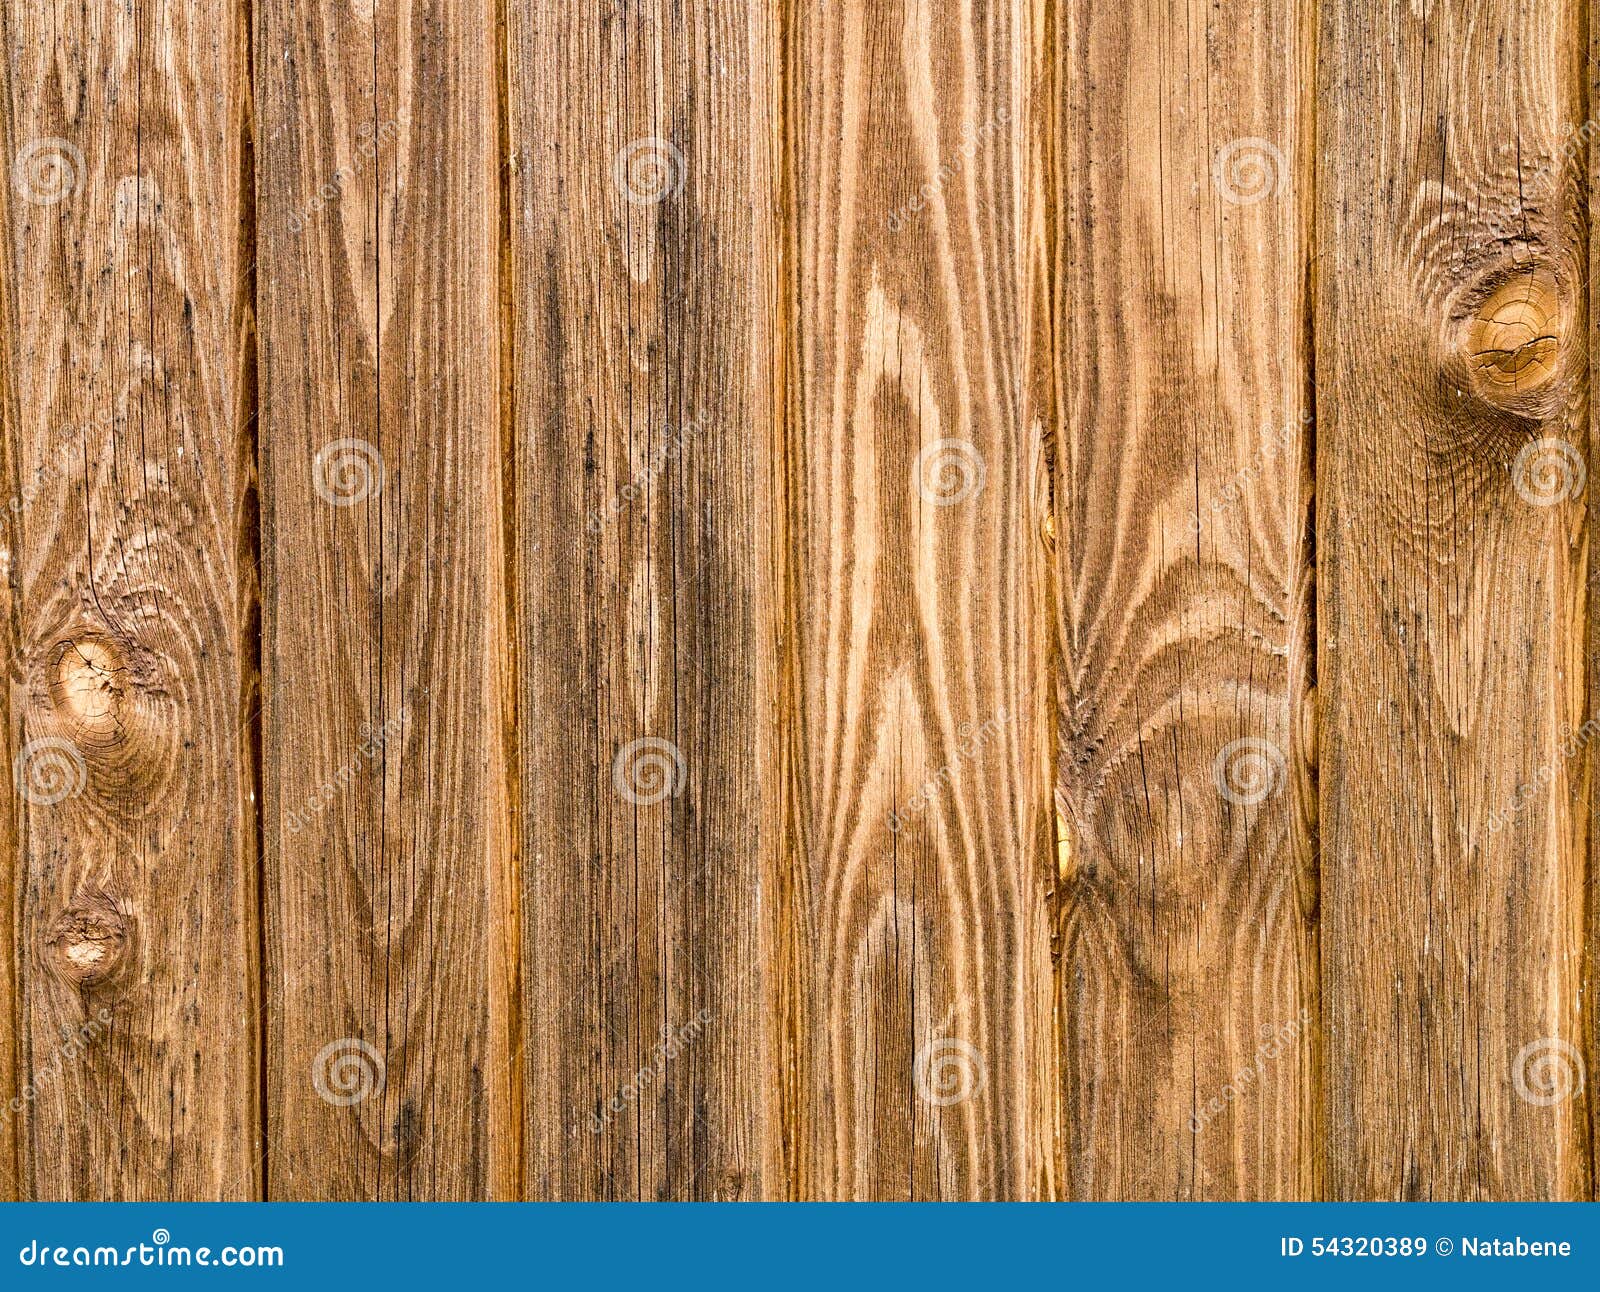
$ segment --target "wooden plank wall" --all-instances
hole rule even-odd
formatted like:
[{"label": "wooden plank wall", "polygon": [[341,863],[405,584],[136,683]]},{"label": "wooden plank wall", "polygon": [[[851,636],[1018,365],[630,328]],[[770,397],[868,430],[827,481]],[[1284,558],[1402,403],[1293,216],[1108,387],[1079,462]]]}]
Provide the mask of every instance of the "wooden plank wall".
[{"label": "wooden plank wall", "polygon": [[1591,1198],[1593,769],[1600,634],[1590,614],[1590,13],[1576,0],[1091,5],[1087,0],[604,0],[163,0],[112,8],[0,1],[0,641],[8,770],[0,789],[0,1196],[16,1198],[531,1199]]}]

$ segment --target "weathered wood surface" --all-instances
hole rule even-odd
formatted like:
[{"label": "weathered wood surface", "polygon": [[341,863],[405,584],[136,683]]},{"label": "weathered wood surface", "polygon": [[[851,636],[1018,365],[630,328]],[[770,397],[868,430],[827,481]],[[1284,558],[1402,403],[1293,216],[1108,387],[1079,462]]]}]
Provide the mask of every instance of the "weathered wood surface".
[{"label": "weathered wood surface", "polygon": [[514,6],[508,36],[513,471],[520,781],[525,1185],[530,1196],[623,1199],[782,1197],[776,1020],[778,867],[782,845],[776,711],[779,629],[777,414],[777,32],[773,10],[739,0],[619,5],[604,22],[564,5]]},{"label": "weathered wood surface", "polygon": [[1587,1198],[1591,1187],[1582,994],[1587,977],[1589,699],[1586,694],[1588,386],[1583,9],[1564,0],[1414,11],[1358,1],[1323,9],[1320,153],[1341,159],[1319,187],[1317,335],[1323,946],[1329,1191],[1340,1198]]},{"label": "weathered wood surface", "polygon": [[1054,1161],[1049,936],[1045,902],[1050,872],[1049,703],[1045,674],[1043,426],[1026,396],[1032,314],[1028,248],[1038,197],[1030,161],[1035,28],[1027,5],[1009,2],[945,15],[915,4],[805,6],[797,17],[789,66],[793,217],[792,388],[787,456],[793,672],[786,701],[795,784],[789,906],[798,1135],[794,1173],[801,1196],[833,1198],[1048,1197]]},{"label": "weathered wood surface", "polygon": [[0,645],[8,766],[0,801],[0,1196],[52,1198],[1523,1198],[1592,1196],[1592,745],[1600,644],[1589,597],[1590,153],[1586,11],[1574,0],[1110,6],[1075,0],[602,0],[167,0],[110,8],[0,1]]},{"label": "weathered wood surface", "polygon": [[5,1113],[20,1132],[17,1186],[40,1198],[251,1197],[260,1194],[259,954],[255,752],[245,715],[255,681],[255,557],[248,35],[243,8],[229,0],[139,6],[5,6],[3,126],[7,163],[4,281],[8,624],[11,885],[15,889],[12,996],[16,1065]]},{"label": "weathered wood surface", "polygon": [[[1050,268],[1056,271],[1052,338],[1059,641],[1062,1085],[1071,1197],[1168,1199],[1295,1198],[1316,1193],[1319,1169],[1315,1067],[1318,1014],[1312,732],[1311,426],[1306,264],[1311,192],[1307,31],[1302,8],[1229,0],[1198,26],[1182,6],[1066,5],[1055,41],[1058,128]],[[1129,49],[1149,50],[1154,63],[1128,62]]]},{"label": "weathered wood surface", "polygon": [[499,391],[500,235],[495,11],[489,0],[267,3],[257,10],[264,591],[265,838],[268,1186],[272,1198],[480,1199],[517,1190],[513,1020],[509,662]]}]

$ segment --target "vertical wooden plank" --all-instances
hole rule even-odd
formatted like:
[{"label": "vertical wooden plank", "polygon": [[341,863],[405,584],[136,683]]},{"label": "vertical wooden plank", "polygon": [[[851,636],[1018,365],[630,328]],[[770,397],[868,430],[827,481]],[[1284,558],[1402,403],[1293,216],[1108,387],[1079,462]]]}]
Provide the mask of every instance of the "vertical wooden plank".
[{"label": "vertical wooden plank", "polygon": [[1061,105],[1053,251],[1059,435],[1055,504],[1061,669],[1061,954],[1059,983],[1070,1197],[1095,1199],[1306,1198],[1320,1188],[1314,1074],[1318,1007],[1311,706],[1310,396],[1308,319],[1309,119],[1304,83],[1312,61],[1305,7],[1230,0],[1197,13],[1180,3],[1104,6],[1077,0],[1063,8],[1056,73]]},{"label": "vertical wooden plank", "polygon": [[12,766],[21,843],[18,955],[22,991],[23,1193],[41,1198],[250,1198],[259,1195],[255,757],[244,715],[254,688],[254,481],[247,10],[234,0],[156,0],[136,6],[5,5],[4,18],[5,297],[8,448],[15,456],[4,543],[19,640],[10,675]]},{"label": "vertical wooden plank", "polygon": [[1038,11],[1024,3],[851,3],[793,6],[788,121],[795,244],[792,432],[787,447],[794,646],[792,697],[796,808],[790,936],[794,948],[795,1169],[802,1196],[826,1198],[1018,1198],[1050,1195],[1054,1149],[1048,893],[1051,866],[1043,560],[1048,491],[1043,427],[1029,397],[1033,308],[1029,245],[1038,218],[1029,120]]},{"label": "vertical wooden plank", "polygon": [[519,0],[510,7],[509,76],[514,307],[520,757],[522,761],[527,1192],[535,1198],[746,1198],[782,1194],[776,1152],[772,913],[780,782],[775,759],[774,372],[776,349],[775,12],[766,0],[650,0],[576,8]]},{"label": "vertical wooden plank", "polygon": [[1320,179],[1317,329],[1320,628],[1323,687],[1323,893],[1330,1191],[1335,1197],[1532,1199],[1588,1196],[1590,1167],[1580,1019],[1586,906],[1583,790],[1593,728],[1584,726],[1585,511],[1587,408],[1584,182],[1584,8],[1573,0],[1401,6],[1359,0],[1324,7],[1319,155],[1333,160]]},{"label": "vertical wooden plank", "polygon": [[269,1192],[276,1198],[474,1199],[515,1194],[518,1161],[513,1090],[510,837],[505,680],[508,650],[500,473],[496,14],[492,0],[262,0],[257,11],[260,208],[264,601]]}]

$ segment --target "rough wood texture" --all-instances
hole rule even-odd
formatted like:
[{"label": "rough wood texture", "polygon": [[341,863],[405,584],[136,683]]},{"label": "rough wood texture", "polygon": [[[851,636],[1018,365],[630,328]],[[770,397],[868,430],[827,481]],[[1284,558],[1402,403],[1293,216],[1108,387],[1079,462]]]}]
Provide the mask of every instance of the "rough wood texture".
[{"label": "rough wood texture", "polygon": [[6,1116],[21,1119],[21,1192],[36,1198],[243,1198],[258,1192],[255,753],[240,720],[254,674],[252,327],[249,270],[248,44],[244,8],[230,0],[170,0],[141,6],[4,6],[3,136],[8,173],[3,284],[8,457],[5,568],[15,609],[9,726],[17,829],[19,1062]]},{"label": "rough wood texture", "polygon": [[509,40],[517,602],[522,831],[526,1193],[533,1198],[746,1198],[783,1195],[777,1152],[773,902],[779,832],[775,721],[778,591],[773,554],[776,314],[776,30],[771,6],[738,0],[606,5],[602,17],[560,5],[514,5]]},{"label": "rough wood texture", "polygon": [[500,475],[496,14],[490,0],[380,0],[376,3],[264,1],[257,11],[262,200],[259,215],[261,317],[266,795],[268,1189],[273,1198],[474,1199],[515,1193],[517,1178],[510,938],[514,926],[505,675],[509,667]]},{"label": "rough wood texture", "polygon": [[[1157,1199],[1310,1197],[1317,1190],[1314,1079],[1317,984],[1312,784],[1304,722],[1311,665],[1310,410],[1305,279],[1310,186],[1306,107],[1300,90],[1310,53],[1297,8],[1231,0],[1198,22],[1183,6],[1067,5],[1058,37],[1061,134],[1052,263],[1057,267],[1054,354],[1059,405],[1055,508],[1059,576],[1062,1088],[1072,1197]],[[1155,66],[1128,63],[1130,49],[1149,50]]]},{"label": "rough wood texture", "polygon": [[796,983],[789,1024],[795,1034],[795,1177],[801,1196],[832,1198],[1042,1197],[1053,1189],[1049,931],[1044,902],[1051,864],[1043,584],[1043,431],[1025,395],[1032,313],[1027,242],[1036,205],[1029,164],[1034,15],[1021,2],[940,10],[911,4],[800,5],[794,14],[788,129],[795,228],[793,378],[788,468],[794,661],[791,704],[796,796],[789,934]]},{"label": "rough wood texture", "polygon": [[1043,0],[161,0],[116,5],[0,0],[0,733],[0,1196],[138,1198],[1534,1198],[1592,1194],[1595,1025],[1586,965],[1600,921],[1590,870],[1600,630],[1591,619],[1590,233],[1600,77],[1581,0],[1218,0],[1210,6]]},{"label": "rough wood texture", "polygon": [[1588,753],[1584,664],[1588,331],[1585,297],[1585,23],[1570,0],[1415,7],[1351,0],[1323,7],[1320,154],[1341,160],[1320,178],[1317,329],[1323,924],[1327,1042],[1328,1188],[1333,1197],[1510,1199],[1587,1197],[1591,1182],[1582,1058]]}]

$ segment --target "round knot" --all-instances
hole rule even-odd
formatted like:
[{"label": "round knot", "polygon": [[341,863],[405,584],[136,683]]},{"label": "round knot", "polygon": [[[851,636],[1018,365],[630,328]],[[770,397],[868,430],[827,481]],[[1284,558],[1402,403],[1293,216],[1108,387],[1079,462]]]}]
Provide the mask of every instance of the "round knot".
[{"label": "round knot", "polygon": [[60,642],[57,647],[55,671],[51,686],[55,707],[81,728],[101,733],[119,727],[126,667],[121,652],[114,641],[103,636],[85,635]]},{"label": "round knot", "polygon": [[128,941],[128,921],[106,893],[81,893],[77,900],[54,921],[45,940],[54,969],[64,980],[82,987],[92,987],[109,979],[124,962]]},{"label": "round knot", "polygon": [[1545,386],[1558,374],[1563,332],[1561,299],[1554,280],[1547,274],[1531,272],[1512,276],[1488,297],[1469,320],[1465,345],[1467,362],[1484,398],[1491,403],[1515,402]]}]

